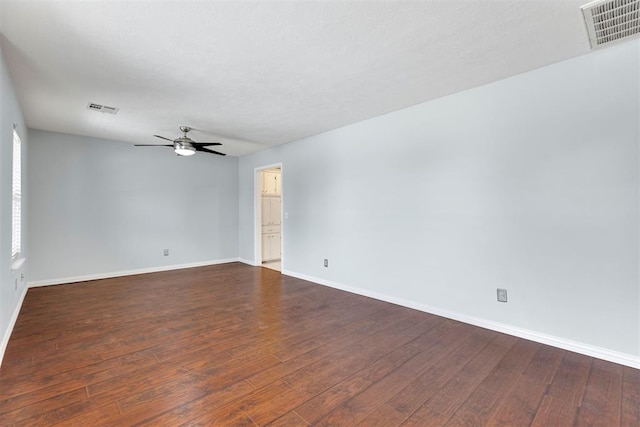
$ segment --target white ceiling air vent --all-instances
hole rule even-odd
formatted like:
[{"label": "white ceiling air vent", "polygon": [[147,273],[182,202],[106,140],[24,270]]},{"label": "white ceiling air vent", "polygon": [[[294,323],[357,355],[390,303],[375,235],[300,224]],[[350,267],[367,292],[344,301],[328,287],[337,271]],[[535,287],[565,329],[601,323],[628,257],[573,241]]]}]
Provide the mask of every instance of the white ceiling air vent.
[{"label": "white ceiling air vent", "polygon": [[87,105],[87,109],[97,111],[104,113],[115,114],[119,111],[119,108],[111,107],[98,104],[94,103],[90,103]]},{"label": "white ceiling air vent", "polygon": [[586,25],[592,49],[618,41],[627,38],[640,35],[640,0],[599,0],[582,6],[582,10]]}]

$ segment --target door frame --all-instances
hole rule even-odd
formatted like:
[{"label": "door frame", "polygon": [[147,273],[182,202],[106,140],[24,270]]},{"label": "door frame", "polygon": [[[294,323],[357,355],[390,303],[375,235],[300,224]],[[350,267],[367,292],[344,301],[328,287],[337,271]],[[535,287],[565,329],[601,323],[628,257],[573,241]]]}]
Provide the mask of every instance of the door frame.
[{"label": "door frame", "polygon": [[279,168],[281,176],[281,237],[280,241],[281,251],[281,271],[284,269],[285,255],[284,235],[285,231],[284,214],[284,201],[285,189],[283,177],[284,175],[284,168],[282,163],[274,163],[254,168],[254,266],[262,266],[262,178],[262,171],[266,170]]}]

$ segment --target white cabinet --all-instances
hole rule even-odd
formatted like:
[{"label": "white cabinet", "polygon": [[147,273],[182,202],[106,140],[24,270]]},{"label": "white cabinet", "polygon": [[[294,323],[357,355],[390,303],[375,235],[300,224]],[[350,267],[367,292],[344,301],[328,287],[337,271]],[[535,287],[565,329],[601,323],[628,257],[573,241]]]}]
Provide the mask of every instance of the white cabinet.
[{"label": "white cabinet", "polygon": [[280,172],[274,171],[263,171],[262,180],[262,194],[277,195],[281,195],[281,176]]},{"label": "white cabinet", "polygon": [[262,226],[271,225],[281,225],[281,197],[275,197],[262,197],[262,203],[261,207],[262,213]]},{"label": "white cabinet", "polygon": [[281,257],[281,233],[269,233],[262,235],[262,261],[270,261],[279,260]]},{"label": "white cabinet", "polygon": [[281,257],[281,196],[273,196],[263,195],[261,201],[262,231],[262,262],[279,260]]}]

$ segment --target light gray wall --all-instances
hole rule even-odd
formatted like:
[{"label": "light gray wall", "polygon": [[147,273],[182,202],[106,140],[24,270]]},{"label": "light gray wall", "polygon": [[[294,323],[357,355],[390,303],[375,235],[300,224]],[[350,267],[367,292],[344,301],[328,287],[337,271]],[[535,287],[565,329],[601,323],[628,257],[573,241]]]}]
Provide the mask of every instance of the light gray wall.
[{"label": "light gray wall", "polygon": [[[28,219],[31,228],[30,241],[31,252],[29,269],[31,282],[48,281],[74,277],[116,273],[144,269],[236,258],[238,253],[238,159],[205,154],[178,158],[169,148],[135,147],[129,143],[41,131],[31,129],[30,134],[30,149],[28,160],[31,191],[29,201],[31,208]],[[168,257],[162,256],[165,248],[171,250]]]},{"label": "light gray wall", "polygon": [[[27,281],[21,279],[21,275],[25,272],[26,264],[20,269],[12,272],[11,267],[12,213],[12,189],[13,125],[17,124],[22,143],[23,177],[26,178],[27,169],[25,160],[28,147],[27,140],[27,133],[22,114],[15,94],[4,58],[0,49],[0,336],[2,340],[0,344],[0,362],[4,353],[4,349],[8,341],[12,326],[12,319],[19,308],[20,301],[25,289]],[[22,256],[28,256],[26,213],[28,209],[26,197],[28,191],[26,179],[23,180],[23,223]]]},{"label": "light gray wall", "polygon": [[[640,356],[639,229],[639,83],[640,41],[632,41],[498,82],[439,99],[245,157],[240,158],[240,258],[254,260],[253,168],[283,162],[283,210],[289,214],[283,225],[284,268],[291,272],[389,297],[631,355]],[[497,287],[509,289],[509,303],[495,302]],[[330,268],[323,268],[322,258],[329,258]]]}]

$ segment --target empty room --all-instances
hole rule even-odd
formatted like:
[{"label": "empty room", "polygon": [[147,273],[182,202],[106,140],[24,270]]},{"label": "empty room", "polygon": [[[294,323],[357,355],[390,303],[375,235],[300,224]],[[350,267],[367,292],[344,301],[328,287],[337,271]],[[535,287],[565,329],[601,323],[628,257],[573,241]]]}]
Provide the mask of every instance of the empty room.
[{"label": "empty room", "polygon": [[0,426],[640,426],[640,0],[238,1],[36,1],[0,0]]}]

